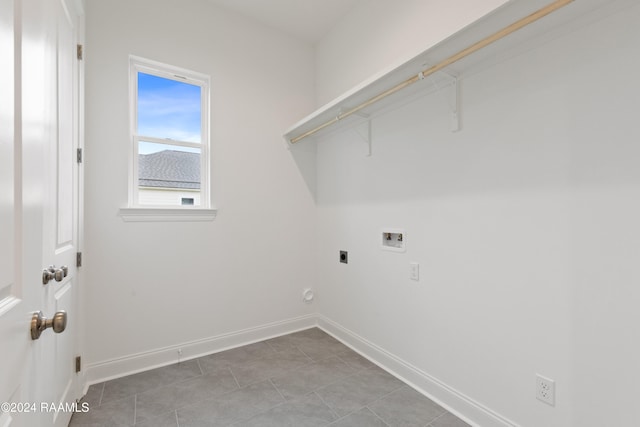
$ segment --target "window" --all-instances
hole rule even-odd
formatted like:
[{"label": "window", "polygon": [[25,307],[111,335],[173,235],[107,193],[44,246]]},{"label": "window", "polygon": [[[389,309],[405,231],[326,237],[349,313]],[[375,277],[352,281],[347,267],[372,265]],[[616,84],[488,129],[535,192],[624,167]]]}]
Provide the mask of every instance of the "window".
[{"label": "window", "polygon": [[130,58],[131,126],[132,156],[130,164],[130,186],[129,205],[133,208],[173,208],[180,209],[209,208],[209,130],[208,121],[209,91],[209,76],[133,56]]}]

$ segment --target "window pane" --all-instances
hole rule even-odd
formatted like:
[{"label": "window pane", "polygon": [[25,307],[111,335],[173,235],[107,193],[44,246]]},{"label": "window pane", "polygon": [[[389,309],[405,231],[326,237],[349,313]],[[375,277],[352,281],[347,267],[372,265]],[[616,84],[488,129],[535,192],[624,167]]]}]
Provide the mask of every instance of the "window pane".
[{"label": "window pane", "polygon": [[138,168],[138,197],[140,205],[175,206],[183,206],[183,199],[193,199],[192,206],[200,206],[200,193],[201,185],[200,160],[201,156],[199,149],[140,141],[139,145]]},{"label": "window pane", "polygon": [[137,130],[138,134],[150,137],[164,138],[192,142],[201,142],[201,90],[200,86],[190,84],[139,72],[138,77],[137,111],[138,117]]}]

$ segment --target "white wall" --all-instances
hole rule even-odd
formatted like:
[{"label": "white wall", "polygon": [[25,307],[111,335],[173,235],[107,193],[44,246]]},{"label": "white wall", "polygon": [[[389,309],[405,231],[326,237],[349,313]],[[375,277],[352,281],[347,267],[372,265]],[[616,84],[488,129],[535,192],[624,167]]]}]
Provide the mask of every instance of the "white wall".
[{"label": "white wall", "polygon": [[316,70],[317,105],[323,105],[378,72],[401,61],[411,58],[427,49],[507,2],[507,0],[404,0],[400,2],[392,0],[370,0],[362,2],[338,23],[316,46]]},{"label": "white wall", "polygon": [[[314,201],[291,155],[283,147],[281,132],[304,112],[314,108],[313,48],[201,0],[88,0],[87,4],[86,83],[86,223],[85,272],[87,327],[85,363],[90,365],[304,315],[313,308],[301,303],[301,289],[314,283]],[[211,75],[212,201],[219,211],[214,222],[150,223],[125,223],[117,214],[119,208],[127,206],[128,124],[128,54],[136,55]]]},{"label": "white wall", "polygon": [[[544,45],[462,79],[463,131],[450,134],[448,107],[438,94],[412,103],[373,120],[373,156],[368,158],[361,138],[347,131],[318,142],[318,259],[320,312],[329,319],[423,371],[494,412],[522,426],[559,426],[640,425],[640,412],[634,399],[640,394],[639,304],[640,178],[640,132],[636,126],[640,83],[637,79],[640,7],[635,6]],[[397,40],[417,32],[415,19],[400,31],[394,23],[405,18],[405,10],[387,9],[384,18],[363,9],[355,11],[318,46],[318,99],[327,100],[345,85],[383,69],[372,57],[387,61],[397,55]],[[400,254],[380,250],[379,233],[382,227],[405,228],[407,252]],[[551,407],[534,399],[536,372],[556,380],[557,406]],[[408,280],[411,261],[421,263],[420,282]],[[379,32],[397,35],[390,46],[378,42]],[[353,36],[345,47],[336,43],[350,26]],[[349,265],[338,264],[338,250],[349,250]]]},{"label": "white wall", "polygon": [[[407,1],[402,9],[382,1],[356,8],[317,47],[315,64],[312,49],[201,1],[87,1],[86,280],[86,361],[90,364],[248,328],[309,313],[310,308],[300,303],[300,289],[318,280],[316,311],[440,380],[491,410],[523,426],[636,425],[640,418],[634,399],[640,392],[638,335],[640,294],[637,271],[640,209],[639,132],[634,126],[640,90],[636,77],[640,10],[637,6],[534,50],[463,79],[463,131],[450,134],[447,108],[436,95],[416,102],[374,120],[374,155],[367,159],[361,139],[345,132],[318,143],[317,212],[313,198],[315,165],[312,154],[296,163],[282,147],[281,131],[314,108],[314,90],[321,104],[400,58],[411,55],[504,2],[497,1],[469,2],[455,11],[459,19],[431,19],[425,2]],[[221,210],[212,223],[124,223],[115,213],[127,202],[127,57],[130,53],[212,74],[213,201]],[[379,250],[379,230],[385,226],[405,228],[408,249],[404,255]],[[534,374],[538,372],[557,380],[557,403],[555,409],[534,400]],[[421,282],[407,280],[410,260],[421,263]],[[337,263],[339,249],[349,250],[349,265]],[[433,2],[429,6],[445,7],[449,2]]]}]

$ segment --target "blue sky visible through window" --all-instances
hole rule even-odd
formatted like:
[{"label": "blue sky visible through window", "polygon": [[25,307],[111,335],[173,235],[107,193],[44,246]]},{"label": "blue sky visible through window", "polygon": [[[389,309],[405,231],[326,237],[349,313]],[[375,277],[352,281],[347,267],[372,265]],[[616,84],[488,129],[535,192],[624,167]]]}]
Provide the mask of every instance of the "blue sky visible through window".
[{"label": "blue sky visible through window", "polygon": [[[137,131],[139,135],[149,136],[157,138],[179,140],[189,142],[201,142],[201,88],[195,85],[138,72],[138,116]],[[139,154],[147,154],[168,149],[160,144],[152,144],[140,141]],[[180,151],[198,152],[201,150],[182,147]]]}]

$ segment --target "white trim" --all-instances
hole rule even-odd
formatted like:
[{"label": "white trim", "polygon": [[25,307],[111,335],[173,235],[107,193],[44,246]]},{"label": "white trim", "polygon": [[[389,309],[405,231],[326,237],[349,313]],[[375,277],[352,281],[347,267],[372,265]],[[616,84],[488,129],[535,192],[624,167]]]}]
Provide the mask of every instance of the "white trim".
[{"label": "white trim", "polygon": [[[86,375],[87,383],[85,387],[85,393],[89,385],[176,363],[180,361],[190,360],[214,353],[242,346],[317,326],[317,315],[312,314],[295,318],[267,324],[234,332],[227,333],[204,339],[171,346],[100,362],[88,364],[86,368]],[[178,357],[178,349],[182,350],[182,356]]]},{"label": "white trim", "polygon": [[[57,403],[58,407],[63,407],[68,403],[72,403],[69,401],[75,401],[76,396],[69,397],[75,378],[71,378],[68,382],[63,393],[60,399]],[[65,420],[65,425],[68,425],[71,417],[72,416],[65,411],[54,411],[53,420],[55,426],[59,416],[62,415]]]},{"label": "white trim", "polygon": [[[199,148],[201,165],[200,194],[201,206],[205,209],[209,209],[211,205],[210,169],[211,165],[210,154],[210,77],[205,74],[170,65],[136,56],[129,55],[129,98],[130,120],[130,139],[131,143],[129,163],[129,187],[128,208],[140,208],[138,197],[138,146],[140,140],[170,145]],[[197,143],[169,139],[157,138],[137,134],[137,105],[138,83],[138,72],[152,75],[201,87],[201,141]],[[175,209],[184,209],[177,206]]]},{"label": "white trim", "polygon": [[318,314],[317,326],[361,355],[404,382],[466,422],[474,426],[491,427],[519,427],[519,425],[460,392],[445,383],[371,342],[325,317]]},{"label": "white trim", "polygon": [[126,222],[183,222],[214,221],[217,215],[217,209],[209,209],[185,207],[179,208],[120,208],[118,214]]},{"label": "white trim", "polygon": [[131,64],[136,64],[136,68],[144,72],[176,80],[176,77],[183,77],[193,81],[197,82],[201,85],[205,85],[209,86],[210,81],[210,77],[206,74],[171,65],[134,55],[129,56]]},{"label": "white trim", "polygon": [[[319,314],[313,314],[285,320],[199,340],[86,365],[86,383],[84,389],[84,395],[90,385],[114,379],[183,361],[192,359],[314,327],[318,327],[375,364],[401,380],[455,415],[473,426],[492,427],[520,427],[517,423],[501,415],[438,379],[333,321]],[[178,349],[182,350],[182,356],[178,358]]]},{"label": "white trim", "polygon": [[9,413],[7,412],[4,412],[0,413],[0,427],[9,427],[12,423],[13,419]]}]

